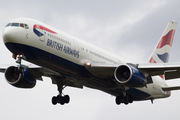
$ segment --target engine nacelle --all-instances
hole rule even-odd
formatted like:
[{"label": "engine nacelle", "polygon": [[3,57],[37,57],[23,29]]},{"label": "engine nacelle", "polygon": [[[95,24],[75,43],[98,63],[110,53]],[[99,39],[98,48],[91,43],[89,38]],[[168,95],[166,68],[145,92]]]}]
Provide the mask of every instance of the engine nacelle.
[{"label": "engine nacelle", "polygon": [[36,84],[36,80],[26,69],[22,68],[21,72],[19,72],[18,67],[10,66],[12,67],[8,67],[5,72],[4,75],[5,73],[5,77],[8,83],[16,87],[21,88],[33,88]]},{"label": "engine nacelle", "polygon": [[121,65],[115,69],[114,75],[116,80],[120,83],[128,87],[144,87],[147,83],[147,81],[143,74],[137,69],[135,67],[128,65]]}]

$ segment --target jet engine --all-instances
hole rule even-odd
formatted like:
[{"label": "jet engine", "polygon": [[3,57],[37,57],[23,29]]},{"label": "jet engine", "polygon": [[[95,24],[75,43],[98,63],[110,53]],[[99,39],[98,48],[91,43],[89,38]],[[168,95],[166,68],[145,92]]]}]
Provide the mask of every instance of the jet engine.
[{"label": "jet engine", "polygon": [[36,80],[26,69],[22,68],[20,68],[20,71],[18,67],[11,66],[6,69],[4,75],[5,73],[5,77],[7,81],[7,82],[13,86],[20,88],[33,88],[36,84]]},{"label": "jet engine", "polygon": [[134,67],[130,65],[121,65],[115,69],[114,75],[116,80],[120,83],[128,87],[144,87],[146,85],[147,81],[145,77],[139,70]]}]

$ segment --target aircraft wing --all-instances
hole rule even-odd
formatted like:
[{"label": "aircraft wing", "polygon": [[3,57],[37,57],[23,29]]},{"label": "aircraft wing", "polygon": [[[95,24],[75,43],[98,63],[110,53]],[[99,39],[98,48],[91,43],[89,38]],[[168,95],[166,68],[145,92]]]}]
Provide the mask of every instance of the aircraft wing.
[{"label": "aircraft wing", "polygon": [[[72,80],[75,78],[71,78],[67,76],[65,76],[59,73],[43,67],[35,65],[36,64],[29,64],[31,65],[26,66],[28,65],[20,65],[33,75],[35,79],[43,81],[42,76],[49,77],[52,79],[52,83],[55,84],[56,84],[56,80],[55,82],[54,77],[64,77],[65,81],[64,85],[67,86],[79,88],[83,88],[83,85],[77,83]],[[12,65],[8,65],[9,64],[5,65],[0,65],[0,72],[4,73],[7,68],[11,66],[19,66],[18,64]]]},{"label": "aircraft wing", "polygon": [[149,74],[151,76],[160,75],[164,74],[165,75],[165,79],[167,80],[171,79],[180,78],[180,63],[149,63],[145,64],[139,64],[138,67],[139,70]]},{"label": "aircraft wing", "polygon": [[[52,75],[59,76],[61,75],[57,73],[48,69],[42,67],[32,64],[31,64],[27,66],[26,65],[22,65],[22,67],[29,71],[36,79],[41,80],[42,80],[42,76],[51,76]],[[16,64],[12,65],[7,64],[5,65],[0,65],[0,72],[4,73],[7,68],[11,66],[16,66],[17,67],[20,65]]]},{"label": "aircraft wing", "polygon": [[6,68],[10,66],[5,67],[7,66],[3,65],[2,65],[0,69],[0,73],[1,71],[3,74],[6,69]]},{"label": "aircraft wing", "polygon": [[[146,74],[151,77],[147,77],[148,83],[152,83],[151,75],[152,76],[160,75],[164,74],[165,75],[165,79],[168,80],[178,78],[180,78],[180,63],[154,63],[138,64],[136,65],[128,63],[127,64],[135,67],[143,73]],[[99,77],[107,78],[108,77],[114,77],[114,72],[117,67],[121,65],[119,64],[113,64],[95,63],[86,63],[85,66],[91,73]],[[31,74],[37,78],[37,79],[42,80],[42,76],[44,76],[51,77],[52,81],[53,81],[53,76],[62,76],[60,77],[64,76],[54,71],[38,66],[31,64],[33,65],[29,65],[27,69]],[[83,88],[83,85],[81,85],[71,80],[74,78],[70,78],[66,77],[66,81],[65,85],[68,86],[80,88]],[[177,87],[167,87],[161,88],[165,91],[175,90],[179,90],[180,88],[180,86],[175,86]],[[54,82],[52,83],[56,84],[56,82]]]},{"label": "aircraft wing", "polygon": [[[164,74],[165,75],[165,79],[167,80],[171,79],[180,78],[180,63],[149,63],[145,64],[137,64],[132,66],[134,66],[143,73],[148,75],[149,76],[153,76],[160,75]],[[87,68],[85,69],[87,69],[93,74],[97,76],[104,77],[104,78],[109,77],[114,77],[114,72],[117,67],[121,65],[119,64],[113,64],[97,63],[88,63],[88,62],[83,65]],[[131,64],[130,64],[128,65],[133,65]]]}]

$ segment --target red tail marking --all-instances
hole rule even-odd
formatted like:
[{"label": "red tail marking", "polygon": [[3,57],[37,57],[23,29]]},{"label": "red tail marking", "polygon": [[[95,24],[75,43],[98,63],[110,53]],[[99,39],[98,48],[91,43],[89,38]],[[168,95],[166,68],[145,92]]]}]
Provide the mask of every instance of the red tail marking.
[{"label": "red tail marking", "polygon": [[168,45],[172,47],[173,38],[174,38],[175,31],[173,28],[172,30],[168,32],[165,36],[162,37],[160,42],[159,43],[156,48],[161,48],[166,45]]},{"label": "red tail marking", "polygon": [[156,62],[153,58],[152,56],[149,61],[151,63],[156,63]]}]

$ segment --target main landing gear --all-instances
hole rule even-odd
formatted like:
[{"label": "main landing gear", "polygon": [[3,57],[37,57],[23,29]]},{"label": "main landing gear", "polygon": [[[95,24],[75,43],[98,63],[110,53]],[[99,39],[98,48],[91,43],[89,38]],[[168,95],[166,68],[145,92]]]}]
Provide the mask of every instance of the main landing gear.
[{"label": "main landing gear", "polygon": [[66,104],[64,103],[68,104],[70,102],[70,98],[69,95],[65,95],[63,96],[62,90],[65,88],[63,83],[63,79],[61,78],[56,79],[58,78],[55,79],[54,77],[53,80],[55,80],[58,88],[59,94],[60,95],[54,96],[52,98],[52,104],[55,105],[58,103],[62,105]]},{"label": "main landing gear", "polygon": [[127,89],[125,86],[123,90],[122,88],[122,93],[124,93],[120,96],[116,96],[116,97],[115,101],[117,105],[121,105],[119,104],[124,103],[125,105],[129,105],[128,104],[133,102],[133,96],[132,95],[128,95],[126,91]]},{"label": "main landing gear", "polygon": [[115,100],[116,104],[119,105],[122,103],[124,103],[125,105],[129,105],[128,104],[133,102],[133,97],[130,95],[122,96],[124,95],[120,96],[117,96]]}]

